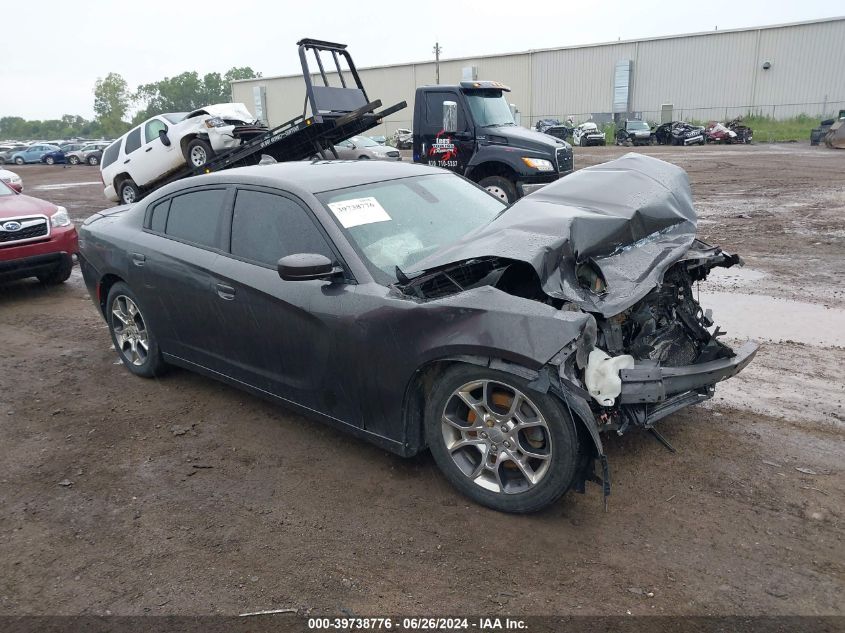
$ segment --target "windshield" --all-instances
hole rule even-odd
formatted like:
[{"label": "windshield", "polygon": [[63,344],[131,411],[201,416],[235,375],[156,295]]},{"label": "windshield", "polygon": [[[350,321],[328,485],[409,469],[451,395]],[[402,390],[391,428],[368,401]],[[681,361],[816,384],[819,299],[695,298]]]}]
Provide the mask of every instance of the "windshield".
[{"label": "windshield", "polygon": [[178,123],[182,121],[186,117],[188,113],[183,112],[181,113],[167,113],[160,115],[164,118],[171,123]]},{"label": "windshield", "polygon": [[7,183],[0,178],[0,197],[7,196],[16,195],[14,190],[13,190],[6,184]]},{"label": "windshield", "polygon": [[645,131],[650,130],[649,126],[645,122],[641,121],[628,121],[627,126],[629,130],[636,131]]},{"label": "windshield", "polygon": [[371,265],[395,279],[395,268],[407,269],[439,249],[454,242],[467,233],[488,223],[505,209],[506,205],[469,182],[450,174],[413,177],[364,185],[322,193],[317,196],[345,231],[359,252]]},{"label": "windshield", "polygon": [[464,93],[476,125],[482,127],[506,125],[515,125],[510,108],[501,90],[465,90]]},{"label": "windshield", "polygon": [[349,140],[357,147],[371,147],[379,145],[369,137],[361,136],[355,136]]}]

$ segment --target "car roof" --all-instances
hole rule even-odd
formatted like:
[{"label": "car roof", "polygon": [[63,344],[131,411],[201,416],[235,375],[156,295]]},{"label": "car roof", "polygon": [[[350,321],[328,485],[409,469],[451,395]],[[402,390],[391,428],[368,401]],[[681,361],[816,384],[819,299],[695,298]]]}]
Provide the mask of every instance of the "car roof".
[{"label": "car roof", "polygon": [[162,194],[168,194],[185,188],[206,184],[228,184],[237,183],[261,185],[280,188],[294,193],[311,194],[389,180],[425,175],[446,174],[451,173],[439,168],[423,165],[389,161],[337,160],[339,161],[295,161],[266,165],[235,168],[184,179],[176,182],[162,189]]}]

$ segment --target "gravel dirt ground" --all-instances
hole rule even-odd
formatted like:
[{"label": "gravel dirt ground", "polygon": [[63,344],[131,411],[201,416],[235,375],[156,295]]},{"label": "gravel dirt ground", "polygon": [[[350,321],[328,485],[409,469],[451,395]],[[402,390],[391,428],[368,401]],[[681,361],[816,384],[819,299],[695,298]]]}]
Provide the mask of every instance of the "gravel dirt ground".
[{"label": "gravel dirt ground", "polygon": [[[661,421],[661,430],[679,452],[672,454],[644,432],[606,439],[615,487],[605,514],[598,487],[590,484],[586,496],[570,493],[550,509],[533,516],[507,516],[470,504],[445,482],[428,454],[405,460],[266,402],[182,370],[154,381],[135,378],[118,364],[105,325],[87,295],[78,271],[60,288],[42,288],[32,279],[0,289],[0,614],[227,614],[292,607],[315,614],[507,614],[844,615],[843,470],[845,280],[845,153],[800,144],[739,147],[647,148],[641,150],[683,166],[690,174],[700,214],[700,236],[744,256],[746,268],[726,271],[701,286],[702,301],[733,339],[756,338],[765,343],[756,360],[739,377],[719,387],[713,401]],[[28,193],[66,206],[76,222],[106,205],[96,168],[18,167]],[[629,150],[609,147],[576,149],[577,167],[604,162]]]}]

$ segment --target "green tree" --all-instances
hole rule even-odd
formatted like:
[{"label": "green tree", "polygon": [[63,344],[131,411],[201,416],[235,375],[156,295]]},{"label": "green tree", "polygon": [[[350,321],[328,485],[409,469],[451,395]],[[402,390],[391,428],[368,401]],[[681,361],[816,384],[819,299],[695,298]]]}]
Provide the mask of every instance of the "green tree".
[{"label": "green tree", "polygon": [[94,91],[94,110],[97,116],[97,120],[106,135],[113,136],[118,136],[124,133],[128,127],[128,123],[123,120],[132,102],[132,95],[129,90],[128,85],[122,76],[116,73],[110,73],[103,79],[97,79]]}]

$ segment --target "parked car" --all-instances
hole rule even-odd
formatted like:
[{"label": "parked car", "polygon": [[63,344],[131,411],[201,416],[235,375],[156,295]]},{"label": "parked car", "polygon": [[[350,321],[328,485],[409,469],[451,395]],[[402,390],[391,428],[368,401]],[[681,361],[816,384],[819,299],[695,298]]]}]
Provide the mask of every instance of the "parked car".
[{"label": "parked car", "polygon": [[21,193],[23,189],[23,185],[21,177],[17,174],[11,171],[3,169],[0,169],[0,180],[18,193]]},{"label": "parked car", "polygon": [[91,166],[95,166],[99,165],[102,159],[103,149],[93,149],[95,150],[90,150],[84,153],[84,162]]},{"label": "parked car", "polygon": [[398,150],[387,146],[381,145],[370,138],[365,136],[355,136],[342,142],[335,146],[335,150],[339,158],[343,159],[364,160],[368,159],[387,160],[397,161],[401,160],[401,155]]},{"label": "parked car", "polygon": [[654,139],[657,144],[670,145],[701,145],[705,144],[705,128],[701,126],[697,126],[681,121],[675,121],[662,124],[655,129],[654,134]]},{"label": "parked car", "polygon": [[588,121],[576,126],[573,131],[573,145],[585,146],[596,145],[606,145],[606,140],[605,133],[599,130],[598,126],[593,121]]},{"label": "parked car", "polygon": [[0,146],[0,165],[4,165],[13,162],[12,156],[17,152],[26,149],[27,146],[22,144],[10,144]]},{"label": "parked car", "polygon": [[48,152],[42,155],[40,162],[46,164],[50,165],[57,164],[62,164],[66,162],[66,158],[65,154],[63,150],[57,147],[57,149],[51,152]]},{"label": "parked car", "polygon": [[617,129],[616,136],[616,144],[621,145],[629,143],[633,145],[647,145],[651,143],[652,134],[651,129],[646,121],[638,120],[627,120]]},{"label": "parked car", "polygon": [[393,138],[393,145],[398,149],[410,149],[413,144],[413,135],[411,130],[402,128],[398,128],[394,133]]},{"label": "parked car", "polygon": [[566,140],[573,136],[574,124],[569,118],[566,123],[562,123],[557,119],[540,119],[535,125],[535,130],[553,136],[562,140]]},{"label": "parked car", "polygon": [[649,156],[631,154],[560,179],[509,206],[461,176],[435,167],[403,163],[344,161],[299,161],[226,170],[175,181],[153,192],[145,201],[96,213],[81,226],[81,270],[91,298],[105,320],[120,361],[139,377],[160,376],[169,364],[181,366],[295,408],[406,457],[428,448],[449,482],[477,502],[504,512],[536,511],[600,475],[605,495],[610,491],[608,460],[600,437],[650,427],[670,413],[714,396],[715,384],[743,370],[758,350],[754,342],[732,350],[707,329],[714,325],[692,288],[715,267],[731,267],[742,260],[695,238],[696,216],[686,172]]},{"label": "parked car", "polygon": [[59,151],[58,146],[46,144],[35,144],[13,153],[11,157],[13,162],[18,165],[22,165],[32,163],[40,163],[42,159],[45,155]]},{"label": "parked car", "polygon": [[747,144],[753,140],[753,130],[743,123],[742,117],[737,117],[726,124],[729,130],[730,130],[736,134],[733,142]]},{"label": "parked car", "polygon": [[266,126],[256,120],[242,103],[226,103],[207,106],[189,113],[167,113],[150,118],[121,137],[104,150],[101,166],[102,177],[105,184],[104,195],[110,200],[131,203],[141,198],[147,188],[173,172],[186,166],[202,167],[218,152],[239,146],[242,142],[267,131]]},{"label": "parked car", "polygon": [[75,165],[86,162],[87,155],[94,151],[103,150],[111,144],[111,141],[94,141],[83,145],[77,149],[65,151],[65,155],[66,161],[70,164]]},{"label": "parked car", "polygon": [[77,232],[65,208],[46,201],[18,193],[0,180],[0,283],[35,276],[41,283],[50,285],[64,282],[71,274],[74,254],[78,252]]}]

